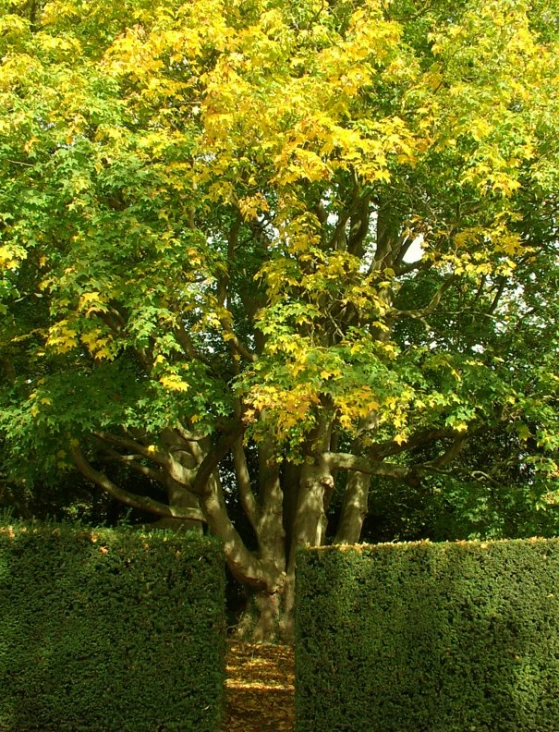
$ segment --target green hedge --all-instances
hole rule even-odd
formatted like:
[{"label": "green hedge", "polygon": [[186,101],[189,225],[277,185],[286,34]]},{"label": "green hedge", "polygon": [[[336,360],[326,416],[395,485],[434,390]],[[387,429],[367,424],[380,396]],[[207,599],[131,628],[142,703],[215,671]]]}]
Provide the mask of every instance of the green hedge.
[{"label": "green hedge", "polygon": [[102,732],[182,731],[213,732],[219,728],[223,699],[225,637],[223,556],[218,542],[191,534],[180,538],[161,531],[146,535],[130,530],[75,530],[67,526],[0,526],[0,730],[55,732],[90,730]]},{"label": "green hedge", "polygon": [[559,728],[559,540],[535,539],[493,542],[417,543],[308,550],[298,555],[296,600],[296,732],[557,732]]}]

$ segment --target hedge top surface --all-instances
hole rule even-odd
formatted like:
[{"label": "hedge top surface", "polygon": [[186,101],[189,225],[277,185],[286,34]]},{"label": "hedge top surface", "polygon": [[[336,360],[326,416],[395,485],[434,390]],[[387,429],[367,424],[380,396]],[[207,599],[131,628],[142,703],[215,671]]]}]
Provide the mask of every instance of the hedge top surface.
[{"label": "hedge top surface", "polygon": [[62,524],[26,524],[18,522],[0,526],[0,730],[79,732],[108,729],[123,732],[151,732],[156,729],[172,732],[216,732],[222,715],[225,647],[224,564],[220,541],[195,534],[176,535],[166,531],[145,532],[126,527],[118,529],[79,527]]},{"label": "hedge top surface", "polygon": [[559,537],[550,538],[540,537],[529,537],[531,538],[509,539],[504,538],[481,540],[468,540],[446,541],[434,542],[428,539],[416,541],[392,542],[384,542],[373,544],[364,543],[354,544],[344,544],[326,545],[318,547],[306,547],[300,550],[302,552],[355,551],[359,553],[368,553],[389,548],[445,547],[477,547],[485,549],[495,545],[514,544],[540,544],[559,543]]},{"label": "hedge top surface", "polygon": [[297,589],[296,700],[297,732],[324,730],[335,732],[506,732],[556,732],[559,728],[559,539],[526,539],[432,543],[428,541],[390,544],[325,547],[302,552],[298,558]]},{"label": "hedge top surface", "polygon": [[131,537],[132,542],[141,539],[147,540],[148,546],[150,542],[159,543],[176,542],[209,547],[213,546],[217,548],[221,545],[220,540],[212,536],[203,536],[195,532],[187,532],[178,534],[168,529],[143,530],[130,526],[123,526],[114,528],[102,527],[77,526],[59,522],[28,522],[16,520],[4,521],[0,519],[0,537],[7,537],[13,540],[20,534],[52,535],[87,538],[93,543],[117,543]]}]

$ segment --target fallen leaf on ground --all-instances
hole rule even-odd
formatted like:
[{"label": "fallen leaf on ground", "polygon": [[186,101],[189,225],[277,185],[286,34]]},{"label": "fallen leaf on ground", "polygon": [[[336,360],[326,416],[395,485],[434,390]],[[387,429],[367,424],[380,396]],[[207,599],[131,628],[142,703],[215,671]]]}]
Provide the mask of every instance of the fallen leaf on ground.
[{"label": "fallen leaf on ground", "polygon": [[221,732],[292,732],[294,727],[294,683],[293,650],[291,646],[273,645],[256,645],[232,641],[228,646],[226,691],[227,699],[226,718]]}]

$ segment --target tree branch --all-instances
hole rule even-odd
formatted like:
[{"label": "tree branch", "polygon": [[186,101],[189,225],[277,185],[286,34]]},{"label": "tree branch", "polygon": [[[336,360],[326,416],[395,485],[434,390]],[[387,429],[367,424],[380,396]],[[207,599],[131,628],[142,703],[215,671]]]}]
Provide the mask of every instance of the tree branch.
[{"label": "tree branch", "polygon": [[103,473],[94,469],[84,456],[79,446],[70,446],[70,452],[79,471],[88,479],[100,487],[112,496],[126,505],[163,517],[206,522],[203,512],[195,509],[179,510],[148,497],[134,494],[121,488],[114,483]]},{"label": "tree branch", "polygon": [[204,458],[198,468],[194,482],[190,490],[196,494],[203,494],[207,483],[210,477],[221,461],[229,451],[236,440],[243,434],[243,424],[239,422],[229,434],[223,435],[213,450],[209,451]]},{"label": "tree branch", "polygon": [[370,195],[366,194],[360,200],[360,205],[358,210],[351,218],[351,224],[348,239],[348,252],[360,258],[363,256],[363,243],[369,231],[370,215]]},{"label": "tree branch", "polygon": [[373,444],[367,452],[372,460],[377,460],[404,452],[421,446],[439,439],[452,438],[461,435],[451,428],[442,428],[440,429],[432,429],[419,431],[412,435],[406,440],[400,443],[396,442],[392,439],[379,443]]},{"label": "tree branch", "polygon": [[328,244],[330,248],[339,249],[344,248],[345,242],[345,232],[346,226],[351,217],[358,211],[361,200],[360,196],[361,188],[357,181],[356,181],[353,188],[351,201],[347,209],[338,215],[338,221]]},{"label": "tree branch", "polygon": [[229,518],[222,488],[217,469],[219,463],[235,443],[242,436],[243,426],[240,422],[231,433],[223,436],[212,451],[208,453],[199,466],[197,476],[191,491],[200,496],[210,530],[221,539],[228,565],[234,575],[241,581],[254,587],[267,588],[272,591],[280,580],[280,574],[274,565],[260,559],[248,550],[240,535]]},{"label": "tree branch", "polygon": [[416,319],[420,319],[432,314],[439,304],[445,291],[457,280],[456,276],[451,276],[445,281],[432,298],[430,302],[425,308],[414,310],[401,310],[395,309],[390,313],[397,317],[407,316]]},{"label": "tree branch", "polygon": [[469,435],[462,433],[456,437],[454,441],[448,450],[438,457],[431,461],[429,461],[420,465],[421,468],[432,468],[439,469],[451,463],[459,454],[468,438]]},{"label": "tree branch", "polygon": [[347,453],[335,453],[327,452],[323,456],[330,470],[335,469],[343,469],[361,472],[370,475],[376,475],[401,479],[406,479],[416,472],[414,469],[402,465],[380,461],[370,460]]},{"label": "tree branch", "polygon": [[182,424],[178,424],[174,429],[181,438],[186,442],[200,442],[205,439],[208,435],[201,435],[197,433],[194,433],[186,429]]},{"label": "tree branch", "polygon": [[166,468],[169,459],[167,454],[153,446],[145,446],[131,438],[121,437],[117,437],[108,433],[102,432],[94,432],[93,435],[103,442],[125,448],[134,452]]},{"label": "tree branch", "polygon": [[259,511],[257,502],[252,489],[245,451],[242,442],[242,437],[238,437],[233,444],[232,449],[239,493],[241,504],[252,526],[256,531],[259,515]]},{"label": "tree branch", "polygon": [[137,455],[123,455],[109,448],[106,451],[108,457],[107,459],[119,462],[128,466],[137,472],[160,483],[161,485],[166,486],[164,474],[161,470],[156,470],[140,463],[137,461],[142,457]]},{"label": "tree branch", "polygon": [[396,268],[395,267],[396,276],[400,276],[411,273],[416,270],[429,269],[432,265],[432,263],[423,258],[414,262],[402,264]]},{"label": "tree branch", "polygon": [[242,358],[252,363],[257,361],[258,359],[257,355],[252,352],[238,337],[231,326],[226,319],[221,319],[220,321],[226,335],[225,340],[229,341],[234,348]]},{"label": "tree branch", "polygon": [[145,446],[130,438],[119,437],[103,432],[94,432],[93,435],[103,442],[111,444],[131,450],[141,456],[156,463],[166,470],[170,477],[182,485],[190,487],[195,477],[196,471],[186,467],[176,460],[170,452],[161,450],[154,445],[149,445]]},{"label": "tree branch", "polygon": [[496,292],[492,302],[485,314],[489,316],[493,315],[498,306],[500,300],[504,291],[507,281],[505,277],[502,277],[500,281]]},{"label": "tree branch", "polygon": [[210,361],[198,352],[190,335],[186,330],[181,322],[178,322],[177,326],[173,330],[173,334],[176,340],[181,347],[185,355],[191,360],[197,360],[209,366],[212,365]]}]

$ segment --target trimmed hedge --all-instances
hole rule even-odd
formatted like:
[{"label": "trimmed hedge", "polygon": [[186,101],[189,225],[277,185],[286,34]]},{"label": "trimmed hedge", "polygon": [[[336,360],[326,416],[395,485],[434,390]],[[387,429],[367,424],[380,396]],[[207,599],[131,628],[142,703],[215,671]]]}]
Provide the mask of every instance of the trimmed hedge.
[{"label": "trimmed hedge", "polygon": [[225,667],[224,564],[219,543],[190,533],[180,538],[162,531],[145,535],[129,529],[77,530],[61,525],[25,526],[0,526],[0,730],[55,732],[94,730],[101,732],[181,731],[216,732],[222,714]]},{"label": "trimmed hedge", "polygon": [[557,732],[559,728],[559,540],[535,539],[491,542],[417,543],[311,549],[298,554],[296,599],[296,732]]}]

